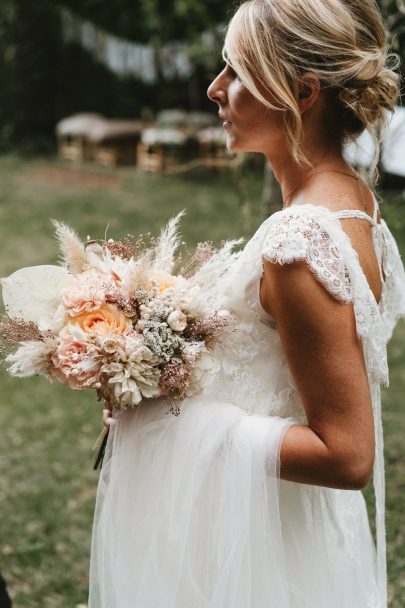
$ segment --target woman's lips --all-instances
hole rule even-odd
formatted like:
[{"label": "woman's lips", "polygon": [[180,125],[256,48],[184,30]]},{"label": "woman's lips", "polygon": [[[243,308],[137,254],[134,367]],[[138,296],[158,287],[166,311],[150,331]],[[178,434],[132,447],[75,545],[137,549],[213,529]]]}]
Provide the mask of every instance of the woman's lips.
[{"label": "woman's lips", "polygon": [[223,128],[226,129],[227,129],[231,127],[232,123],[228,121],[224,121],[223,124]]}]

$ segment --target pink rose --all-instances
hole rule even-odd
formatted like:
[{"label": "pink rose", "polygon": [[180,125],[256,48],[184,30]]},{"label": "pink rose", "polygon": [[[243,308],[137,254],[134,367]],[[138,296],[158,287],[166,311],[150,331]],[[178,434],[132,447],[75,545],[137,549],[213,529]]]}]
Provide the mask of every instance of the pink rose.
[{"label": "pink rose", "polygon": [[101,361],[98,355],[97,349],[94,345],[77,340],[67,341],[67,335],[65,335],[58,348],[51,358],[55,367],[52,370],[53,377],[63,384],[67,384],[71,389],[80,390],[93,386],[98,382],[101,365]]},{"label": "pink rose", "polygon": [[105,301],[105,289],[110,280],[107,276],[102,274],[95,270],[88,270],[72,278],[68,285],[62,290],[62,299],[63,303],[66,308],[69,315],[74,316],[78,315],[86,311],[91,311],[100,307]]}]

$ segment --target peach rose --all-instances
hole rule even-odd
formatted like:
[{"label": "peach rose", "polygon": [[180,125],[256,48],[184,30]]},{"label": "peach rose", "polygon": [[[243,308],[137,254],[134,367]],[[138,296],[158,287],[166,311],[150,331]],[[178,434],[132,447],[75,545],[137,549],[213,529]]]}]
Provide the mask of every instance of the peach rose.
[{"label": "peach rose", "polygon": [[117,336],[132,330],[132,323],[116,305],[112,304],[102,304],[98,309],[80,314],[71,318],[69,325],[76,325],[88,336],[100,336],[104,337],[110,335]]},{"label": "peach rose", "polygon": [[148,291],[152,289],[152,282],[156,284],[159,292],[162,293],[168,289],[177,287],[181,285],[184,281],[183,277],[174,276],[169,273],[165,271],[155,271],[150,274],[150,279],[144,288]]}]

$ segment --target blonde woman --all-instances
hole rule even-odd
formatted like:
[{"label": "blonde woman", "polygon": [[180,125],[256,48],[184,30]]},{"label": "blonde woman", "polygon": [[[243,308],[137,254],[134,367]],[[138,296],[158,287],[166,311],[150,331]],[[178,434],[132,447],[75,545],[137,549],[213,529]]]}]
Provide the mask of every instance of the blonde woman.
[{"label": "blonde woman", "polygon": [[[223,302],[237,314],[238,326],[230,338],[216,350],[218,370],[215,381],[198,397],[185,401],[179,418],[168,417],[161,401],[121,415],[112,425],[106,460],[102,470],[94,528],[90,588],[90,608],[386,608],[387,601],[385,553],[383,437],[380,408],[380,385],[388,385],[386,346],[398,317],[405,314],[405,274],[396,244],[380,214],[374,193],[343,160],[342,145],[368,128],[379,127],[397,99],[397,77],[389,66],[384,30],[375,0],[251,0],[240,5],[228,28],[224,49],[225,67],[208,89],[208,96],[217,104],[231,150],[264,153],[282,187],[284,208],[267,219],[242,251],[221,286]],[[373,476],[376,498],[377,548],[372,540],[362,489]]]}]

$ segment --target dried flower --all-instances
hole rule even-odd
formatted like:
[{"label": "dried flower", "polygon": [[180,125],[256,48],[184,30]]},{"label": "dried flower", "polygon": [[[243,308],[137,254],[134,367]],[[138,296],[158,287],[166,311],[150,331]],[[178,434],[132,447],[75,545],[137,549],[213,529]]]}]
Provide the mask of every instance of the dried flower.
[{"label": "dried flower", "polygon": [[212,242],[199,242],[194,252],[190,257],[186,264],[180,268],[180,274],[185,277],[188,278],[197,272],[215,253],[215,249]]},{"label": "dried flower", "polygon": [[187,386],[191,375],[191,370],[189,366],[181,362],[181,360],[176,360],[167,364],[162,368],[159,385],[162,395],[169,396],[173,394],[173,393],[181,395],[184,390]]},{"label": "dried flower", "polygon": [[0,335],[3,341],[9,344],[14,344],[19,342],[32,341],[30,342],[40,341],[42,342],[53,335],[50,331],[41,331],[35,323],[30,321],[24,321],[23,319],[13,318],[5,316],[3,321],[0,324]]},{"label": "dried flower", "polygon": [[8,370],[10,375],[18,377],[27,377],[35,375],[41,375],[52,379],[52,373],[53,365],[51,357],[57,347],[57,341],[53,338],[48,338],[43,341],[24,342],[14,353],[7,355],[6,362],[11,364]]},{"label": "dried flower", "polygon": [[165,362],[169,362],[175,353],[179,348],[181,343],[178,335],[166,324],[166,323],[152,320],[143,322],[143,330],[142,334],[145,343],[149,348],[157,357]]},{"label": "dried flower", "polygon": [[129,236],[120,241],[116,241],[109,239],[105,244],[112,256],[120,257],[125,260],[129,260],[135,256],[137,251],[136,247],[131,240]]},{"label": "dried flower", "polygon": [[114,354],[117,352],[118,346],[118,342],[116,339],[112,338],[107,338],[102,344],[102,349],[105,353],[110,354]]},{"label": "dried flower", "polygon": [[214,347],[219,341],[225,327],[229,326],[230,316],[226,314],[220,314],[216,312],[209,316],[201,319],[194,320],[186,327],[184,336],[186,340],[205,343],[207,347]]}]

